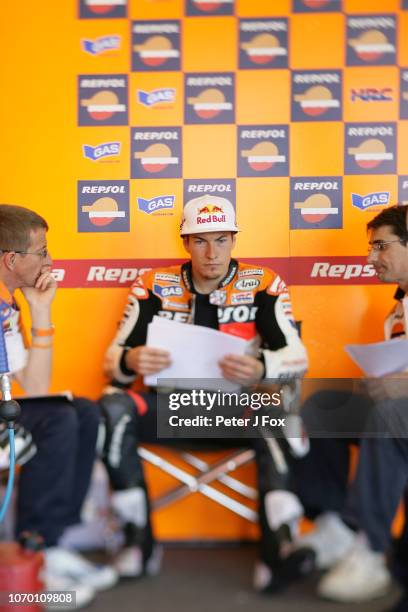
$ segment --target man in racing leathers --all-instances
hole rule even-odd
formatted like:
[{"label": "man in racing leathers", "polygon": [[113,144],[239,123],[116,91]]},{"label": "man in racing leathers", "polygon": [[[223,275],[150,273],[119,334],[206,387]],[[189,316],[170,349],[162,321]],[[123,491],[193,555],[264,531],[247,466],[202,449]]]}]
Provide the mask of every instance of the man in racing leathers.
[{"label": "man in racing leathers", "polygon": [[[147,327],[155,314],[179,322],[204,326],[251,340],[254,346],[253,355],[225,355],[219,363],[223,378],[246,387],[257,384],[263,379],[286,380],[303,375],[307,367],[307,356],[292,315],[289,295],[285,284],[276,273],[260,266],[242,264],[231,258],[238,229],[232,204],[225,198],[204,195],[190,201],[185,205],[180,233],[191,260],[181,265],[152,270],[139,277],[131,288],[128,304],[118,331],[107,353],[106,371],[116,388],[116,392],[104,396],[101,401],[106,423],[104,457],[114,490],[113,506],[125,524],[125,547],[118,557],[116,566],[122,576],[136,576],[158,570],[149,516],[149,504],[141,463],[137,453],[137,443],[157,441],[156,393],[152,390],[140,393],[119,391],[118,387],[129,387],[138,375],[144,376],[158,373],[171,364],[171,356],[168,351],[146,345]],[[270,439],[261,437],[249,441],[255,447],[258,476],[259,510],[261,533],[260,562],[256,565],[254,583],[259,591],[273,591],[291,579],[307,573],[313,565],[314,555],[309,549],[293,551],[290,547],[293,529],[302,513],[302,508],[297,498],[288,489],[288,474],[282,472],[273,460]],[[217,440],[224,446],[231,446],[231,440]]]}]

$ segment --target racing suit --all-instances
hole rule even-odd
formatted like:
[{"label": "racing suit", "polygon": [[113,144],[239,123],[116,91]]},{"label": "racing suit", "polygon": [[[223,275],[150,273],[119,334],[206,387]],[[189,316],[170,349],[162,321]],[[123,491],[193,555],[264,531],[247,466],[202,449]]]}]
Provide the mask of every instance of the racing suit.
[{"label": "racing suit", "polygon": [[[267,268],[239,263],[232,259],[227,273],[217,289],[208,295],[198,294],[193,285],[191,263],[153,270],[140,276],[131,287],[128,304],[116,335],[107,352],[106,363],[114,385],[127,387],[133,383],[138,374],[126,367],[125,359],[127,351],[134,347],[146,344],[147,327],[155,314],[176,321],[209,327],[250,340],[255,354],[264,364],[265,378],[285,380],[303,375],[307,367],[307,356],[292,315],[290,298],[285,284],[277,274]],[[106,436],[104,456],[113,487],[117,491],[140,487],[146,490],[141,466],[137,453],[137,442],[158,442],[156,431],[156,396],[150,391],[129,396],[122,394],[105,395],[101,402],[106,421]],[[301,507],[297,499],[288,489],[288,474],[279,470],[273,460],[268,440],[262,438],[248,441],[255,447],[258,475],[260,527],[262,532],[261,545],[261,560],[271,568],[279,562],[282,541],[290,538],[290,525],[299,519]],[[145,524],[127,525],[127,544],[139,543],[147,560],[152,550],[151,526],[147,515]],[[217,440],[225,447],[231,446],[231,440]]]}]

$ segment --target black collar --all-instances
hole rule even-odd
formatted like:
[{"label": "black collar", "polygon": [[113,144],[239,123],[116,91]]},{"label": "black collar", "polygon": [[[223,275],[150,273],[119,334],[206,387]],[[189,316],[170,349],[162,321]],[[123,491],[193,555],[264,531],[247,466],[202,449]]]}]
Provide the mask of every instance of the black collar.
[{"label": "black collar", "polygon": [[[197,293],[193,283],[192,276],[192,268],[191,261],[183,263],[181,270],[182,277],[184,284],[188,290],[192,293]],[[237,272],[238,268],[238,261],[232,258],[229,264],[228,270],[225,276],[221,281],[218,286],[218,288],[222,288],[229,284]]]},{"label": "black collar", "polygon": [[398,287],[394,295],[394,299],[397,300],[402,300],[405,296],[406,294],[404,290],[400,287]]}]

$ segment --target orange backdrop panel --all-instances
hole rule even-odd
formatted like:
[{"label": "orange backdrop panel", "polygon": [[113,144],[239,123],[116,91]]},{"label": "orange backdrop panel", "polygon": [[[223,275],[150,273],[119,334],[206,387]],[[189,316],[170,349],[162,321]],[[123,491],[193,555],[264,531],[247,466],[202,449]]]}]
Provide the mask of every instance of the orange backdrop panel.
[{"label": "orange backdrop panel", "polygon": [[[178,232],[185,180],[235,179],[238,221],[243,231],[237,239],[236,256],[252,258],[278,258],[276,262],[291,262],[295,274],[309,256],[314,261],[327,261],[329,257],[366,256],[366,224],[383,206],[361,210],[352,205],[351,196],[389,191],[389,205],[397,201],[399,175],[408,175],[408,119],[399,112],[399,66],[408,68],[408,12],[399,0],[344,0],[342,12],[295,12],[293,0],[236,0],[231,15],[187,16],[185,0],[129,0],[126,18],[78,19],[78,1],[5,3],[0,28],[3,94],[0,98],[2,125],[0,156],[3,178],[0,189],[1,201],[25,205],[45,216],[50,224],[49,245],[54,258],[74,264],[81,259],[85,268],[98,265],[98,260],[107,260],[106,267],[120,267],[116,260],[142,260],[148,267],[155,258],[180,258],[185,256]],[[302,320],[302,334],[310,354],[310,376],[337,377],[361,375],[345,353],[343,344],[379,340],[382,336],[382,321],[392,302],[393,287],[364,284],[364,278],[329,286],[324,278],[315,286],[308,271],[291,289],[296,319]],[[60,288],[53,312],[57,330],[53,391],[70,388],[76,393],[98,398],[105,384],[101,371],[104,352],[114,333],[126,300],[127,288],[120,283],[89,288],[81,281],[73,288]],[[159,512],[155,518],[159,536],[170,538],[206,538],[235,539],[256,537],[256,528],[198,495]],[[338,177],[343,187],[341,228],[291,229],[290,177]],[[129,231],[78,232],[77,181],[129,181]],[[367,124],[394,122],[397,129],[396,172],[347,173],[344,168],[345,122]],[[396,61],[391,65],[346,66],[346,16],[391,14],[397,21]],[[131,128],[146,128],[174,127],[181,131],[182,177],[131,177]],[[79,75],[106,78],[113,74],[128,77],[127,120],[120,125],[77,126],[77,81]],[[191,123],[184,116],[184,71],[212,77],[218,72],[232,73],[235,78],[234,117],[227,123]],[[237,126],[254,126],[254,131],[281,124],[289,127],[289,176],[273,175],[277,167],[242,177],[237,166]],[[335,121],[306,117],[299,121],[291,116],[292,72],[297,71],[339,71],[343,79],[342,111]],[[151,69],[132,71],[131,60],[131,20],[146,22],[180,21],[180,69]],[[284,18],[288,24],[287,67],[262,64],[239,65],[240,18],[265,24]],[[139,210],[139,198],[147,200],[161,196],[174,196],[174,207],[150,215]],[[96,146],[119,141],[120,152],[94,161],[84,156],[84,145]],[[150,92],[174,90],[174,96],[146,107],[140,101],[139,92]],[[148,469],[154,495],[175,482]],[[84,50],[85,41],[93,41],[98,51],[93,55]],[[253,482],[253,468],[241,469],[244,479]],[[118,43],[112,49],[103,49],[107,36]],[[376,95],[363,99],[369,89]],[[375,98],[384,91],[386,99]]]}]

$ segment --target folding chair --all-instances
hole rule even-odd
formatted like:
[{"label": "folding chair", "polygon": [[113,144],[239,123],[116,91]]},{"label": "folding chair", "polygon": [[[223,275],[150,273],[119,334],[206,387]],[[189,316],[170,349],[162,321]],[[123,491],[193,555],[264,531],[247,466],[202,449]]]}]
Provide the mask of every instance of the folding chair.
[{"label": "folding chair", "polygon": [[249,501],[257,498],[257,490],[228,475],[239,467],[253,461],[255,453],[252,449],[236,449],[226,457],[211,464],[206,462],[189,452],[171,449],[177,457],[189,466],[196,468],[197,472],[195,475],[159,455],[156,449],[152,450],[140,446],[139,453],[143,459],[176,479],[181,483],[152,501],[152,510],[158,510],[193,493],[198,492],[242,517],[253,523],[257,523],[258,517],[256,512],[244,503],[240,502],[210,485],[213,481],[220,481],[228,488],[238,493]]},{"label": "folding chair", "polygon": [[[145,461],[178,480],[180,484],[152,500],[152,510],[158,510],[193,493],[197,492],[212,500],[252,523],[257,523],[259,514],[251,507],[250,503],[257,499],[257,490],[231,475],[236,469],[253,461],[255,457],[255,450],[248,448],[229,448],[226,456],[211,463],[197,457],[191,450],[192,442],[187,452],[184,447],[180,448],[166,447],[182,467],[163,457],[156,451],[156,447],[139,447],[139,454]],[[296,410],[300,393],[300,381],[297,380],[282,386],[281,391],[283,408],[285,412],[292,413]],[[273,437],[266,439],[278,470],[283,473],[287,472],[289,468],[283,451],[277,440]],[[220,482],[230,491],[240,495],[243,501],[238,501],[235,497],[221,491],[210,484]],[[191,474],[191,466],[196,470],[195,474]]]}]

